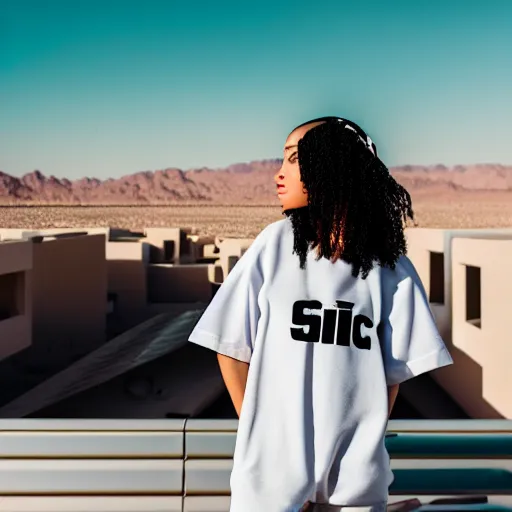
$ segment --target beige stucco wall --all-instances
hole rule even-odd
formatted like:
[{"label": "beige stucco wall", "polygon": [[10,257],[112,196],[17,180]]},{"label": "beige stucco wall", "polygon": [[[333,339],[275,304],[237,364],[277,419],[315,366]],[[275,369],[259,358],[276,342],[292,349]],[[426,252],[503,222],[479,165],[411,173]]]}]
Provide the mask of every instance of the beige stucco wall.
[{"label": "beige stucco wall", "polygon": [[17,314],[11,317],[0,320],[0,360],[5,358],[30,346],[32,342],[32,305],[31,301],[32,293],[32,246],[30,242],[18,241],[20,242],[6,242],[0,243],[0,278],[9,274],[17,274],[15,279],[9,279],[9,284],[14,286],[15,290],[0,290],[0,294],[4,293],[6,300],[14,296]]},{"label": "beige stucco wall", "polygon": [[179,261],[180,247],[180,228],[147,228],[144,230],[146,237],[145,242],[152,246],[151,262],[156,263],[164,263],[164,243],[167,241],[174,241],[174,251],[173,262],[176,263]]},{"label": "beige stucco wall", "polygon": [[14,228],[1,228],[0,231],[0,241],[21,239],[22,235],[23,232],[27,230],[24,229]]},{"label": "beige stucco wall", "polygon": [[23,229],[17,228],[4,228],[0,229],[0,240],[13,239],[21,239],[24,233],[41,234],[46,236],[78,232],[86,232],[89,234],[103,234],[108,238],[110,228],[106,227],[69,227],[65,228],[50,228],[38,230]]},{"label": "beige stucco wall", "polygon": [[33,287],[32,299],[33,315],[33,345],[32,358],[51,361],[58,366],[66,362],[70,362],[96,348],[105,341],[107,286],[107,270],[105,256],[105,235],[88,235],[69,238],[44,240],[40,243],[33,243],[33,269],[32,273]]},{"label": "beige stucco wall", "polygon": [[468,229],[452,230],[421,228],[408,228],[406,232],[408,247],[408,255],[415,266],[429,296],[430,296],[430,252],[442,252],[444,256],[444,304],[431,303],[431,308],[442,336],[447,343],[451,343],[452,315],[452,266],[451,261],[452,241],[459,238],[470,239],[476,238],[481,239],[512,239],[512,229],[478,229],[474,230]]},{"label": "beige stucco wall", "polygon": [[155,265],[149,265],[147,270],[148,302],[152,303],[173,302],[208,302],[211,298],[213,293],[212,283],[210,277],[212,272],[210,268],[215,266],[210,264],[172,265],[159,264]]},{"label": "beige stucco wall", "polygon": [[[408,255],[418,272],[427,294],[430,298],[430,279],[431,275],[430,262],[430,252],[445,253],[446,249],[445,230],[439,229],[433,229],[415,228],[406,230],[406,234],[408,246]],[[451,310],[450,306],[451,280],[451,274],[447,269],[447,262],[445,257],[445,267],[444,272],[445,276],[444,287],[444,303],[431,303],[430,306],[441,334],[445,341],[449,342],[451,335]]]},{"label": "beige stucco wall", "polygon": [[234,256],[233,262],[235,262],[237,258],[240,258],[252,243],[255,240],[251,238],[228,238],[220,239],[216,238],[216,244],[219,249],[219,257],[218,264],[221,266],[224,280],[229,273],[233,266],[233,263],[230,268],[230,258]]},{"label": "beige stucco wall", "polygon": [[[148,228],[148,239],[130,241],[106,242],[107,228],[99,228],[106,234],[46,240],[41,243],[24,242],[0,243],[0,273],[24,272],[23,292],[25,301],[24,316],[0,321],[0,358],[33,343],[30,351],[37,360],[69,361],[94,348],[104,340],[106,319],[107,291],[117,293],[116,313],[126,329],[158,313],[179,304],[179,308],[187,308],[186,303],[207,302],[213,293],[212,283],[219,282],[229,273],[229,256],[241,257],[254,239],[204,239],[189,235],[190,247],[209,247],[213,254],[213,240],[219,249],[217,264],[183,265],[151,264],[149,260],[150,243],[163,248],[163,241],[176,237],[176,249],[179,254],[180,228]],[[409,253],[429,295],[430,291],[430,251],[444,253],[444,304],[430,304],[441,333],[455,361],[455,365],[434,372],[433,376],[471,416],[481,418],[512,417],[511,381],[507,372],[512,354],[512,335],[507,332],[507,313],[512,312],[512,277],[507,265],[512,259],[512,230],[444,230],[415,228],[406,230]],[[482,328],[465,321],[465,264],[478,265],[482,270]],[[0,236],[22,235],[23,230],[0,230]],[[45,234],[83,230],[44,230]],[[155,304],[148,301],[151,296],[163,301]],[[193,257],[195,249],[191,249],[189,257]],[[5,344],[4,339],[17,341]]]},{"label": "beige stucco wall", "polygon": [[[441,334],[454,360],[454,365],[433,372],[432,377],[474,418],[496,418],[503,417],[505,409],[498,409],[492,405],[497,399],[496,390],[491,392],[492,400],[485,399],[483,374],[492,373],[493,363],[490,359],[481,359],[479,364],[468,351],[472,342],[465,342],[466,336],[480,337],[479,346],[488,347],[492,332],[481,330],[465,321],[465,269],[461,264],[460,259],[467,256],[466,261],[471,261],[472,254],[484,256],[491,247],[499,248],[504,244],[509,244],[512,237],[512,229],[444,230],[415,228],[406,230],[410,258],[416,267],[428,294],[430,293],[430,251],[444,253],[444,304],[430,304]],[[500,280],[491,281],[486,285],[487,295],[481,299],[489,305],[493,301],[502,301],[509,304],[509,311],[512,311],[512,294],[500,291]],[[506,324],[503,319],[497,323],[503,331]],[[512,335],[508,336],[512,346]],[[512,390],[512,382],[508,388]]]},{"label": "beige stucco wall", "polygon": [[[503,417],[512,418],[512,373],[509,368],[512,357],[512,332],[508,323],[512,310],[512,270],[510,266],[512,259],[512,240],[455,239],[452,244],[453,309],[452,341],[455,364],[458,368],[457,377],[446,372],[439,372],[438,378],[470,415],[475,418]],[[481,327],[466,320],[466,265],[480,267],[481,297]]]},{"label": "beige stucco wall", "polygon": [[106,252],[108,275],[108,292],[116,294],[115,312],[117,325],[121,328],[128,328],[142,321],[147,300],[147,269],[149,246],[138,241],[120,241],[116,242],[107,242]]},{"label": "beige stucco wall", "polygon": [[[190,236],[192,230],[189,228],[150,228],[144,230],[146,237],[144,241],[153,247],[151,263],[192,263],[201,255],[202,249],[202,245],[194,243]],[[174,256],[173,261],[164,261],[164,242],[174,240]]]},{"label": "beige stucco wall", "polygon": [[201,262],[201,259],[205,258],[212,259],[210,258],[218,259],[218,253],[216,253],[215,238],[214,236],[198,235],[188,235],[187,237],[190,242],[189,249],[191,262]]}]

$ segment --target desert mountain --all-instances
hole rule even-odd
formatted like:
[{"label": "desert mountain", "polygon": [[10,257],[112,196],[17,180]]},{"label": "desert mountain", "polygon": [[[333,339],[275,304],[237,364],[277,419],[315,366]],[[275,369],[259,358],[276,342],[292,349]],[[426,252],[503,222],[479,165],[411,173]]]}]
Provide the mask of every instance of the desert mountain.
[{"label": "desert mountain", "polygon": [[[0,203],[96,204],[156,204],[185,202],[244,203],[275,204],[275,187],[272,178],[281,163],[280,158],[236,164],[222,169],[199,168],[185,171],[175,168],[153,171],[140,172],[115,179],[100,180],[95,178],[72,180],[45,175],[38,170],[18,178],[0,171]],[[512,167],[495,164],[446,167],[442,165],[432,166],[404,166],[391,168],[392,175],[412,193],[439,191],[512,191]]]}]

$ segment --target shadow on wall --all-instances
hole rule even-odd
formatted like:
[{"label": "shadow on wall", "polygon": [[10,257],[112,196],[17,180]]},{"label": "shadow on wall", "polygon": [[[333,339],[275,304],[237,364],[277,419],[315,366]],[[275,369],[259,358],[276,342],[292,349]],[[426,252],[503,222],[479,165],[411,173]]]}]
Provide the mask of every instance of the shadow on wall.
[{"label": "shadow on wall", "polygon": [[[433,372],[435,380],[440,383],[443,387],[449,391],[452,397],[471,418],[476,419],[504,419],[505,417],[496,410],[483,396],[483,369],[481,365],[464,352],[450,343],[447,346],[455,363],[450,367],[441,368]],[[460,386],[461,375],[465,375],[464,382],[464,386]],[[478,416],[474,415],[474,410],[478,410]]]},{"label": "shadow on wall", "polygon": [[213,297],[213,284],[210,277],[210,265],[206,264],[195,264],[191,265],[150,265],[147,269],[147,302],[153,304],[184,302],[192,303],[199,302],[208,302]]},{"label": "shadow on wall", "polygon": [[107,338],[109,339],[141,323],[146,317],[145,306],[146,308],[146,269],[143,260],[107,260],[108,272],[108,289],[111,302],[107,317]]},{"label": "shadow on wall", "polygon": [[198,303],[209,303],[219,285],[211,281],[213,276],[218,268],[208,264],[179,265],[165,264],[148,264],[142,260],[116,260],[108,260],[108,276],[109,304],[107,320],[107,337],[110,339],[160,313],[185,310]]}]

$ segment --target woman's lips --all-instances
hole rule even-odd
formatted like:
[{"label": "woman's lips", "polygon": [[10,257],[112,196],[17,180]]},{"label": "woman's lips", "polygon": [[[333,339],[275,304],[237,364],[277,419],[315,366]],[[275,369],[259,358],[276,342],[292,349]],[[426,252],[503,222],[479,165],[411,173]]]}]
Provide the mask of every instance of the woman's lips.
[{"label": "woman's lips", "polygon": [[286,189],[285,189],[284,185],[277,185],[277,194],[280,195],[284,194],[286,193]]}]

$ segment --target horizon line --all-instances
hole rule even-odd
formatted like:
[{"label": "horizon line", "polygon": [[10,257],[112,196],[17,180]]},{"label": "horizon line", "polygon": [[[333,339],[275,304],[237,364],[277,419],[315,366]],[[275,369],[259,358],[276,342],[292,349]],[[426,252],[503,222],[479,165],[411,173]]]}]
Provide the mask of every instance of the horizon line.
[{"label": "horizon line", "polygon": [[[116,177],[109,176],[104,178],[100,178],[92,175],[74,178],[62,177],[58,177],[52,174],[47,174],[39,169],[35,169],[20,175],[9,174],[0,168],[0,174],[16,179],[20,179],[38,173],[47,178],[54,178],[60,180],[77,181],[87,179],[103,181],[120,179],[127,176],[145,173],[153,173],[172,170],[185,173],[202,170],[215,171],[223,171],[231,167],[241,165],[249,165],[257,163],[276,161],[282,161],[282,158],[266,158],[261,159],[233,163],[225,166],[213,167],[203,166],[184,168],[170,166],[148,170],[150,169],[136,171],[126,174],[122,174]],[[387,166],[390,170],[407,167],[440,168],[452,169],[459,167],[479,167],[492,166],[505,168],[509,167],[512,168],[512,164],[507,164],[496,162],[483,162],[479,163],[462,163],[450,165],[441,163],[429,164],[400,164]]]}]

